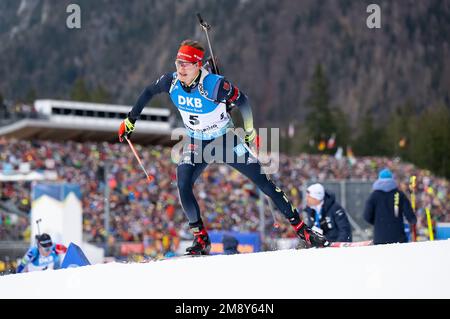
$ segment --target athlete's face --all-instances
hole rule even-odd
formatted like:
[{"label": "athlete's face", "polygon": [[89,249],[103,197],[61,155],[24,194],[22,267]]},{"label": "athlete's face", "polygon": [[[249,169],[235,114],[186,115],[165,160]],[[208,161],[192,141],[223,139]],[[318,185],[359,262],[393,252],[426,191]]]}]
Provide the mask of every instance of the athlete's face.
[{"label": "athlete's face", "polygon": [[198,62],[189,62],[177,59],[175,62],[177,73],[178,79],[185,84],[188,85],[196,78],[200,69],[200,66]]},{"label": "athlete's face", "polygon": [[39,245],[39,251],[42,256],[46,257],[50,255],[51,251],[51,247],[43,247]]}]

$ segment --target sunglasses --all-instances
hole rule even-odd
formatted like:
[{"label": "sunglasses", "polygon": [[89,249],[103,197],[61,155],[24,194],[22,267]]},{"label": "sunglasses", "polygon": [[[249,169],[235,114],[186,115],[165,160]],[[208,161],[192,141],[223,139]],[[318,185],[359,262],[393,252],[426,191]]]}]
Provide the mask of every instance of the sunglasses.
[{"label": "sunglasses", "polygon": [[178,67],[188,67],[193,65],[197,63],[198,62],[189,62],[177,60],[176,59],[175,64]]},{"label": "sunglasses", "polygon": [[40,246],[42,250],[43,249],[46,253],[47,252],[51,251],[52,247],[50,246],[51,247],[46,247]]}]

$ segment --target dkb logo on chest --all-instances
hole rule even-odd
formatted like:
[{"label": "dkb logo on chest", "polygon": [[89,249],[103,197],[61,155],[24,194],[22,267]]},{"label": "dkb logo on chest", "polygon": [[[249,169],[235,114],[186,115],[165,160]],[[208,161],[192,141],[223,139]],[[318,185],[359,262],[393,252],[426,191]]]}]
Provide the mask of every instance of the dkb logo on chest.
[{"label": "dkb logo on chest", "polygon": [[202,106],[202,102],[200,98],[185,97],[180,95],[178,97],[178,104],[181,106],[189,106],[197,108],[201,108]]}]

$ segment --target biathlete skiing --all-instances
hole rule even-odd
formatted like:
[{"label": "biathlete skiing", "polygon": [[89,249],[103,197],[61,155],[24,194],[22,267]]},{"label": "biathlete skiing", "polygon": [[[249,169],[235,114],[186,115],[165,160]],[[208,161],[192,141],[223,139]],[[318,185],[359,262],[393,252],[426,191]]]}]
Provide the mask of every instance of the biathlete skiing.
[{"label": "biathlete skiing", "polygon": [[[324,247],[330,244],[324,237],[307,226],[301,219],[297,209],[291,203],[284,192],[274,184],[262,170],[262,166],[248,146],[254,143],[257,135],[253,125],[253,119],[251,107],[247,96],[234,85],[222,76],[209,71],[203,64],[205,49],[199,42],[191,40],[183,40],[180,46],[175,59],[176,72],[166,73],[153,83],[146,87],[137,100],[125,119],[121,122],[118,133],[120,142],[129,138],[144,107],[154,96],[163,92],[168,93],[172,102],[180,113],[186,130],[187,138],[183,140],[183,152],[177,167],[177,186],[182,207],[194,236],[193,244],[186,251],[186,255],[209,255],[211,244],[207,230],[202,220],[200,209],[193,192],[193,185],[202,172],[211,162],[220,163],[225,163],[237,170],[248,178],[268,196],[292,226],[300,238],[306,242],[309,247]],[[233,130],[234,126],[229,111],[230,105],[238,109],[242,116],[245,134],[242,139]],[[204,153],[211,154],[212,160],[205,159]]]}]

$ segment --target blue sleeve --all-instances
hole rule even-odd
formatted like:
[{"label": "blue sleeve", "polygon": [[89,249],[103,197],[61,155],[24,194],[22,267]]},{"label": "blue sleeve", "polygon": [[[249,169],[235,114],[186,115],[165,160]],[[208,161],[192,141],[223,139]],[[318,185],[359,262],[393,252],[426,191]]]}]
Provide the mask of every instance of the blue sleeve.
[{"label": "blue sleeve", "polygon": [[20,263],[17,268],[16,273],[20,273],[24,270],[25,266],[21,263]]},{"label": "blue sleeve", "polygon": [[141,94],[128,115],[129,118],[135,121],[138,120],[141,113],[146,104],[153,98],[153,96],[163,92],[169,92],[170,88],[173,78],[173,73],[167,73],[163,75],[151,85],[147,86]]},{"label": "blue sleeve", "polygon": [[56,270],[61,268],[61,259],[60,255],[55,252],[54,257],[54,269]]},{"label": "blue sleeve", "polygon": [[242,116],[243,124],[245,131],[249,132],[253,130],[253,120],[252,109],[246,95],[224,78],[219,82],[219,86],[217,94],[217,100],[229,104],[233,104],[237,106]]},{"label": "blue sleeve", "polygon": [[37,254],[37,248],[35,247],[31,247],[33,248],[30,248],[22,259],[18,266],[16,271],[17,273],[21,273],[29,263],[33,261],[36,258]]}]

